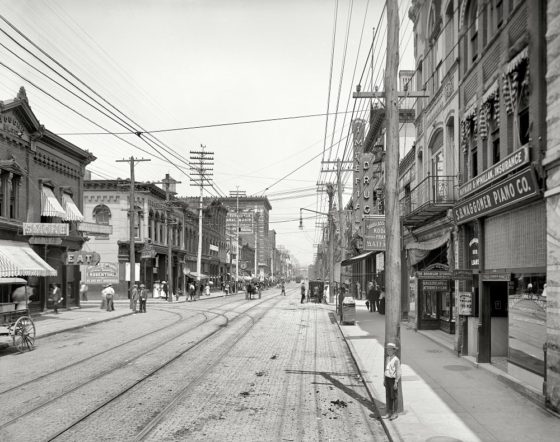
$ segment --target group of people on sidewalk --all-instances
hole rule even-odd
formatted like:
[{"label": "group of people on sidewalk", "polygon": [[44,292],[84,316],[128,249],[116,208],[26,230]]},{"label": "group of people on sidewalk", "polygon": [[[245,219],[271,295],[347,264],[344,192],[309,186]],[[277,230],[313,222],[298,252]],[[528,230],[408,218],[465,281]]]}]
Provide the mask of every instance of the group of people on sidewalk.
[{"label": "group of people on sidewalk", "polygon": [[371,282],[371,280],[368,284],[368,288],[366,301],[366,305],[367,309],[371,312],[378,312],[383,315],[385,311],[385,293],[383,289],[379,285],[377,282]]}]

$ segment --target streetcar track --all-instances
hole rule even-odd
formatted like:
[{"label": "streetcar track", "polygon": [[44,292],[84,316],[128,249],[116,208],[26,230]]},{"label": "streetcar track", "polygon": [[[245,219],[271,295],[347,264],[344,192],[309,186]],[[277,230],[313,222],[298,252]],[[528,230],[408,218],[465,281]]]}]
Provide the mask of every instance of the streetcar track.
[{"label": "streetcar track", "polygon": [[47,440],[51,441],[61,436],[110,404],[122,397],[131,390],[152,377],[157,373],[202,344],[213,336],[222,331],[232,322],[244,317],[248,316],[247,311],[269,301],[280,295],[274,295],[270,298],[264,298],[255,304],[249,300],[239,306],[251,305],[248,310],[243,312],[239,312],[234,318],[230,319],[223,315],[226,319],[227,323],[213,331],[202,337],[196,342],[190,345],[173,357],[150,371],[141,378],[135,381],[130,385],[111,397],[103,401],[88,412],[64,427],[65,428],[53,435],[49,436]]},{"label": "streetcar track", "polygon": [[[157,426],[167,415],[170,410],[176,405],[178,401],[184,398],[186,392],[197,386],[202,378],[208,374],[205,372],[201,372],[195,379],[191,381],[178,392],[175,396],[148,424],[144,426],[143,430],[137,434],[134,440],[144,440]],[[208,370],[216,366],[227,354],[231,352],[236,344],[245,337],[247,332],[253,328],[268,312],[267,309],[256,317],[250,317],[250,322],[239,330],[234,337],[228,341],[228,346],[223,349],[219,354],[215,356],[212,364],[207,367]],[[277,299],[274,305],[278,304],[283,299]],[[281,296],[279,295],[274,295],[274,297]]]},{"label": "streetcar track", "polygon": [[[96,358],[145,338],[161,331],[166,330],[178,324],[189,317],[184,315],[185,313],[198,312],[207,312],[209,309],[195,308],[189,308],[189,310],[179,312],[160,307],[153,307],[152,310],[164,312],[178,317],[175,321],[162,327],[150,331],[120,344],[96,353],[65,366],[44,374],[30,380],[9,388],[0,392],[0,402],[3,395],[28,386],[50,376],[57,374],[58,375],[62,371],[70,369],[78,365]],[[232,301],[222,305],[219,307],[224,307],[237,302],[240,300],[232,300]],[[91,324],[84,327],[90,327],[97,324]],[[66,331],[60,331],[57,335],[64,333]],[[48,335],[49,338],[55,335]]]},{"label": "streetcar track", "polygon": [[60,372],[74,367],[78,365],[98,357],[141,339],[175,325],[185,318],[178,313],[172,312],[167,310],[159,309],[153,309],[155,310],[164,311],[180,317],[176,321],[163,327],[157,329],[117,345],[74,362],[68,365],[44,374],[40,376],[7,389],[0,392],[0,403],[2,396],[13,391],[26,387],[49,376],[60,373]]},{"label": "streetcar track", "polygon": [[[150,348],[145,351],[140,352],[135,356],[102,371],[75,386],[55,396],[51,396],[49,400],[45,401],[22,414],[8,421],[4,422],[0,425],[1,430],[15,423],[25,417],[31,415],[39,409],[53,403],[61,398],[74,392],[86,386],[119,369],[124,368],[132,362],[141,358],[155,350]],[[7,392],[25,387],[43,380],[49,376],[59,376],[62,371],[74,368],[78,365],[109,353],[125,345],[133,343],[149,335],[153,335],[154,331],[139,337],[91,356],[75,362],[57,370],[46,374],[10,389],[5,392],[0,393],[0,397]],[[218,311],[209,312],[206,310],[197,311],[194,309],[190,309],[186,312],[190,313],[195,310],[197,314],[190,317],[203,314],[205,320],[194,325],[172,337],[165,343],[168,344],[183,337],[185,333],[190,332],[216,318],[221,316],[225,319],[226,325],[219,326],[218,330],[223,327],[227,326],[228,318],[225,314]],[[179,319],[171,324],[171,326],[181,325],[178,322],[186,318],[182,315],[174,312],[170,312],[179,316]],[[250,302],[244,302],[240,303],[235,301],[221,305],[226,306],[237,302],[241,308]],[[163,330],[169,331],[169,324],[164,327],[157,329],[158,333]],[[206,313],[216,316],[209,320]],[[165,309],[157,309],[168,313],[169,311]],[[239,312],[238,315],[242,315],[246,312]]]}]

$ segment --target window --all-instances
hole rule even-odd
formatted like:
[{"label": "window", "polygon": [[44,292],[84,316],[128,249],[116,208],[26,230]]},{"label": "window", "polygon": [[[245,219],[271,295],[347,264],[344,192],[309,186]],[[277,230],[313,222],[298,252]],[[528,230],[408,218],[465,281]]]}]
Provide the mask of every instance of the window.
[{"label": "window", "polygon": [[501,27],[503,23],[503,0],[497,0],[496,3],[496,20],[497,28]]},{"label": "window", "polygon": [[492,125],[494,129],[493,129],[491,137],[492,141],[492,164],[497,164],[500,160],[500,144],[499,129],[498,125],[494,122],[493,121]]},{"label": "window", "polygon": [[478,174],[478,154],[477,149],[478,151],[477,145],[475,141],[473,141],[471,149],[471,174],[470,178],[475,178]]},{"label": "window", "polygon": [[478,20],[478,5],[476,0],[472,0],[469,6],[469,11],[468,18],[469,16],[468,26],[468,34],[470,42],[470,56],[469,58],[473,64],[478,56],[478,29],[479,25]]},{"label": "window", "polygon": [[109,208],[107,206],[103,205],[99,205],[94,208],[93,213],[93,218],[97,224],[109,225],[111,217],[111,212]]},{"label": "window", "polygon": [[518,124],[520,147],[528,143],[530,135],[529,104],[529,97],[527,80],[528,66],[526,62],[524,65],[519,68],[519,84],[521,85],[519,94],[518,105]]}]

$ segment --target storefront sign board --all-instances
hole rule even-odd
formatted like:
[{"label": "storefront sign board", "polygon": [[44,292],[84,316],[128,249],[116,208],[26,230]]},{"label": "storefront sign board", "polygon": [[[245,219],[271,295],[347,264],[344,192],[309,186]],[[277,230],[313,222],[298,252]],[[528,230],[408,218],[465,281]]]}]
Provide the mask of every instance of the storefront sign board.
[{"label": "storefront sign board", "polygon": [[460,292],[458,293],[459,297],[459,315],[467,316],[471,316],[473,314],[472,307],[472,292],[468,292],[466,291],[464,292]]},{"label": "storefront sign board", "polygon": [[462,224],[470,220],[491,214],[511,205],[516,204],[528,198],[535,196],[539,191],[534,172],[530,167],[521,172],[488,189],[465,201],[458,203],[453,209],[454,218],[457,224]]},{"label": "storefront sign board", "polygon": [[29,244],[36,245],[53,245],[58,246],[62,245],[62,238],[58,237],[50,237],[34,236],[29,239]]},{"label": "storefront sign board", "polygon": [[119,284],[119,267],[118,263],[101,262],[96,266],[85,266],[82,274],[82,278],[86,284]]},{"label": "storefront sign board", "polygon": [[23,235],[42,236],[69,236],[69,225],[65,223],[23,223]]},{"label": "storefront sign board", "polygon": [[462,198],[491,183],[515,170],[529,162],[529,156],[528,147],[524,146],[497,163],[467,182],[459,188],[459,198]]},{"label": "storefront sign board", "polygon": [[364,251],[386,251],[386,239],[385,216],[381,215],[371,215],[365,217],[364,221],[365,225],[364,243]]},{"label": "storefront sign board", "polygon": [[511,279],[511,273],[481,273],[480,276],[482,281],[502,281],[509,282]]},{"label": "storefront sign board", "polygon": [[416,271],[415,276],[419,279],[434,279],[445,280],[452,279],[452,273],[448,271],[432,270],[425,270],[421,271]]},{"label": "storefront sign board", "polygon": [[441,292],[445,292],[449,291],[449,279],[442,280],[444,279],[422,279],[421,282],[423,291]]},{"label": "storefront sign board", "polygon": [[108,235],[112,234],[112,225],[100,224],[88,222],[81,222],[77,224],[77,230],[82,232],[101,235]]},{"label": "storefront sign board", "polygon": [[457,280],[472,280],[473,275],[473,271],[469,269],[453,269],[452,279]]}]

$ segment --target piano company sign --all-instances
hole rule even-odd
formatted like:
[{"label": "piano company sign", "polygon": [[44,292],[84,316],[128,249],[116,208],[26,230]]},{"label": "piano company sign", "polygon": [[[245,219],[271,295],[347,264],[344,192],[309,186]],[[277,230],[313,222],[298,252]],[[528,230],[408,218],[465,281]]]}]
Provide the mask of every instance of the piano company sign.
[{"label": "piano company sign", "polygon": [[459,203],[453,208],[453,213],[457,224],[462,224],[470,220],[485,216],[498,211],[504,208],[534,196],[538,194],[539,190],[534,172],[530,167],[521,172],[486,190],[480,192],[475,196]]}]

